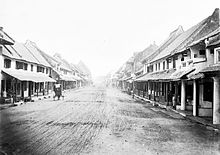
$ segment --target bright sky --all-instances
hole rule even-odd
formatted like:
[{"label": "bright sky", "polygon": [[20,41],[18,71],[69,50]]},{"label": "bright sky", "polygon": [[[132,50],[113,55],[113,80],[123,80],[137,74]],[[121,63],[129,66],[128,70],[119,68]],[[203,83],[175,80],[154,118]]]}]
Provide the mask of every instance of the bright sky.
[{"label": "bright sky", "polygon": [[104,75],[113,69],[117,69],[135,52],[141,51],[155,41],[158,46],[162,41],[168,37],[169,33],[175,29],[181,24],[185,30],[196,24],[213,13],[214,9],[220,6],[220,0],[131,0],[44,0],[1,0],[0,19],[0,26],[3,26],[6,32],[17,41],[24,42],[28,39],[37,43],[40,48],[52,56],[56,52],[61,53],[62,57],[70,62],[77,63],[80,59],[88,66],[94,76]]}]

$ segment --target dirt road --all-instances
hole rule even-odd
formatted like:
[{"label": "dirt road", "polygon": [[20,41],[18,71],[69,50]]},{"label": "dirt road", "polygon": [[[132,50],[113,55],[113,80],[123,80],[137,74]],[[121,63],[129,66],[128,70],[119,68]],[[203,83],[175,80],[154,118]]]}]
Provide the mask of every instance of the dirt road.
[{"label": "dirt road", "polygon": [[0,137],[1,143],[0,150],[9,154],[49,154],[53,155],[70,154],[159,154],[206,154],[220,154],[220,135],[212,131],[207,129],[203,126],[189,121],[178,115],[160,108],[154,107],[151,104],[135,101],[129,96],[120,92],[120,91],[112,88],[96,87],[90,87],[82,89],[66,92],[64,100],[56,101],[49,99],[39,101],[19,106],[1,110],[1,132]]}]

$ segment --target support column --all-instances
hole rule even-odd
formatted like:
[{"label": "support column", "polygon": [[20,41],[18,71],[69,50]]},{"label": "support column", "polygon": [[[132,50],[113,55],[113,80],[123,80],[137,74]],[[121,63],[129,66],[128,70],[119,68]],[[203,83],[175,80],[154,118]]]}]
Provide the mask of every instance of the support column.
[{"label": "support column", "polygon": [[214,77],[213,80],[214,80],[213,93],[213,124],[220,124],[220,77]]},{"label": "support column", "polygon": [[156,84],[157,83],[153,82],[153,93],[154,99],[155,101],[156,91]]},{"label": "support column", "polygon": [[165,83],[165,101],[168,102],[168,90],[169,92],[168,87],[169,83]]},{"label": "support column", "polygon": [[37,91],[37,96],[38,98],[39,86],[40,88],[39,84],[41,83],[36,83]]},{"label": "support column", "polygon": [[197,92],[197,81],[195,80],[193,80],[193,116],[197,116],[198,115],[197,112],[197,95],[199,95]]},{"label": "support column", "polygon": [[186,85],[184,80],[181,80],[181,110],[185,110],[186,102]]},{"label": "support column", "polygon": [[6,86],[6,78],[4,81],[4,88],[3,93],[3,97],[7,97]]}]

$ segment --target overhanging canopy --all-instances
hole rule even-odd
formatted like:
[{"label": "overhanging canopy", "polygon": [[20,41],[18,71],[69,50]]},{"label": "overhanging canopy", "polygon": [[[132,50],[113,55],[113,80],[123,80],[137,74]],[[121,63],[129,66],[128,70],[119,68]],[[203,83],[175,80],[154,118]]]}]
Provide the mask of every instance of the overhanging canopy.
[{"label": "overhanging canopy", "polygon": [[171,80],[171,76],[175,71],[175,69],[171,69],[169,70],[161,71],[157,72],[149,73],[142,76],[141,76],[134,81],[140,82],[149,81],[166,81]]},{"label": "overhanging canopy", "polygon": [[4,69],[2,71],[7,74],[15,78],[16,78],[21,81],[29,81],[38,82],[36,83],[41,82],[55,82],[57,81],[53,79],[46,75],[42,73],[38,73],[30,72],[24,70]]}]

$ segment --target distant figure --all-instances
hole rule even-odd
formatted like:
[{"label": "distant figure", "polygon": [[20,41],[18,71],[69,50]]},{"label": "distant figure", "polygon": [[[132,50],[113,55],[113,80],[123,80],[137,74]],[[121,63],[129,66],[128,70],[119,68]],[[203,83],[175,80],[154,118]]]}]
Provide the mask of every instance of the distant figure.
[{"label": "distant figure", "polygon": [[60,97],[61,95],[62,97],[62,93],[61,84],[57,83],[54,85],[54,91],[55,93],[54,100],[57,95],[59,101]]},{"label": "distant figure", "polygon": [[172,99],[173,95],[171,91],[169,89],[168,94],[168,106],[171,105],[172,105]]}]

